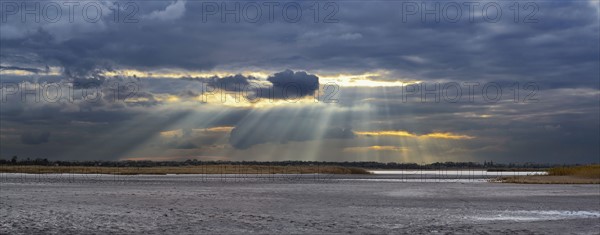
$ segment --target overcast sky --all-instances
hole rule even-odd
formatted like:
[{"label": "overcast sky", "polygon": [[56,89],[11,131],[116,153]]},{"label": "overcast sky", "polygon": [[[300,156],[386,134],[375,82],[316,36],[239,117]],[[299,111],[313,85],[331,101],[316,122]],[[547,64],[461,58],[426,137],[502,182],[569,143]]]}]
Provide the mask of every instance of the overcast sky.
[{"label": "overcast sky", "polygon": [[2,2],[0,32],[0,75],[2,86],[0,121],[0,157],[41,158],[68,160],[186,160],[291,160],[408,162],[425,163],[441,161],[587,163],[600,161],[600,49],[599,0],[517,1],[393,1],[211,2],[178,0],[126,2],[97,1],[74,4],[60,1]]}]

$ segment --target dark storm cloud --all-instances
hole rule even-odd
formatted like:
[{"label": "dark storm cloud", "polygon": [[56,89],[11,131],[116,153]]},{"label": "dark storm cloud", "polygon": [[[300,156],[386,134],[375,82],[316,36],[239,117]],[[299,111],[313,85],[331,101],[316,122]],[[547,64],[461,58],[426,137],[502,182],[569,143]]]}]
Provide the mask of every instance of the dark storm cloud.
[{"label": "dark storm cloud", "polygon": [[319,78],[314,75],[308,74],[302,71],[295,72],[289,69],[282,72],[276,73],[273,75],[269,76],[267,80],[272,83],[272,88],[268,88],[271,90],[261,90],[259,94],[260,97],[270,97],[280,99],[293,99],[295,98],[313,95],[315,91],[319,88]]},{"label": "dark storm cloud", "polygon": [[45,143],[47,143],[50,137],[50,132],[34,133],[26,132],[21,135],[21,141],[23,144],[30,145],[37,145]]}]

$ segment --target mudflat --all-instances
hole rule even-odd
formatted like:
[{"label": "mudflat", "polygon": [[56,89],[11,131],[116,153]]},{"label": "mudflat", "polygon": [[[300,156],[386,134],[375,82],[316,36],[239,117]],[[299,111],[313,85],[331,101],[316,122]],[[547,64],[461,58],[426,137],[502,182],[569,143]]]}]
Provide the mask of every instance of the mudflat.
[{"label": "mudflat", "polygon": [[501,183],[452,181],[444,182],[404,182],[381,180],[367,175],[361,178],[341,176],[334,180],[330,179],[307,178],[303,180],[265,180],[199,181],[198,177],[185,175],[123,177],[118,180],[88,180],[79,175],[80,180],[28,180],[4,179],[0,185],[0,234],[30,234],[41,233],[68,234],[72,233],[181,234],[216,233],[239,234],[248,233],[362,233],[426,234],[435,233],[483,233],[504,234],[527,233],[562,234],[597,234],[600,229],[600,185],[505,184]]}]

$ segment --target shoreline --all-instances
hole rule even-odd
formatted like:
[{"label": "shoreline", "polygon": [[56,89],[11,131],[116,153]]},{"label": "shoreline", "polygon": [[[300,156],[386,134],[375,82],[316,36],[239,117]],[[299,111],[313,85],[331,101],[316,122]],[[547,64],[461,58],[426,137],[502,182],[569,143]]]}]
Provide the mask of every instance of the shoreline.
[{"label": "shoreline", "polygon": [[13,165],[4,165],[0,167],[0,173],[16,173],[39,174],[96,174],[119,175],[156,175],[179,174],[316,174],[372,174],[365,169],[354,167],[328,166],[275,166],[253,165],[211,165],[189,166],[164,166],[142,167],[118,167],[96,166],[51,166],[29,165],[25,166]]}]

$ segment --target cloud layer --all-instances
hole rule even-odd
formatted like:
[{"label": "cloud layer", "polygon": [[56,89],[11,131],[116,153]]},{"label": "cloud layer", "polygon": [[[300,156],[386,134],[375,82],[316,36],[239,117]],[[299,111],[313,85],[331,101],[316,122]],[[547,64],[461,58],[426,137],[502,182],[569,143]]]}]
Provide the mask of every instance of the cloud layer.
[{"label": "cloud layer", "polygon": [[[289,2],[280,2],[271,17],[262,2],[262,16],[255,21],[252,12],[221,15],[221,8],[236,9],[235,1],[209,6],[201,1],[141,1],[119,6],[120,19],[109,13],[116,5],[106,2],[93,3],[105,13],[95,23],[77,14],[71,23],[65,14],[58,22],[23,20],[20,15],[3,13],[0,28],[0,75],[2,86],[0,113],[1,157],[19,156],[78,160],[101,159],[185,159],[383,161],[469,161],[586,163],[598,161],[600,136],[599,83],[600,72],[598,6],[596,1],[533,1],[534,5],[515,16],[510,2],[495,3],[503,12],[502,17],[492,23],[481,10],[488,2],[481,2],[472,16],[468,14],[463,2],[458,2],[463,10],[460,20],[454,21],[442,13],[422,16],[422,7],[444,6],[447,2],[426,2],[412,14],[405,11],[406,2],[386,1],[372,2],[342,1],[327,5],[319,1],[320,14],[314,16],[310,2],[297,2],[303,14],[298,21],[280,11]],[[454,90],[444,88],[448,83],[462,86],[462,96],[454,103],[443,98],[454,95]],[[420,90],[407,90],[406,84],[412,84]],[[490,100],[498,91],[501,99]],[[241,11],[248,4],[239,1]]]}]

